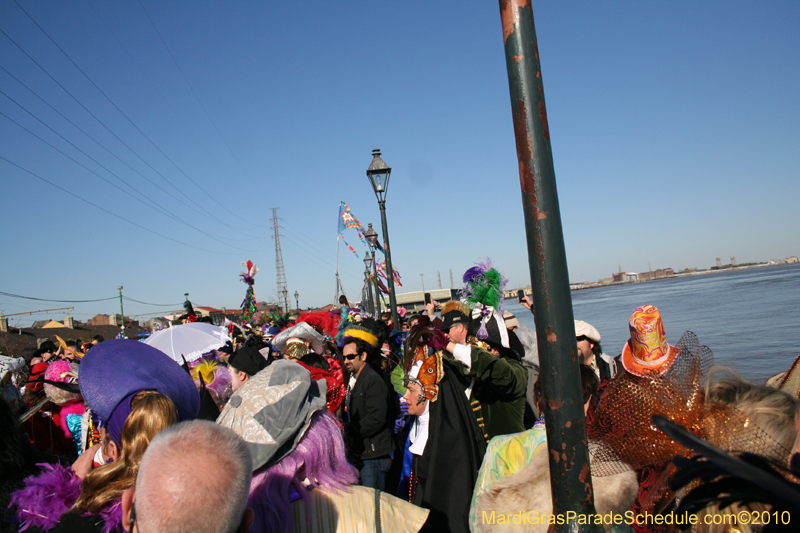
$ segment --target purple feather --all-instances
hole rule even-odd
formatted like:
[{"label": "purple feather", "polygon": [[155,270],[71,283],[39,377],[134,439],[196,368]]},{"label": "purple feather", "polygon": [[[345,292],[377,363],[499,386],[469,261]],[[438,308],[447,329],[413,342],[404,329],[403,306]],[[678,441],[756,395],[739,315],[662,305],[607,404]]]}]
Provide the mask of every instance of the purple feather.
[{"label": "purple feather", "polygon": [[487,271],[492,269],[493,267],[491,259],[487,257],[485,257],[477,262],[476,265],[480,268],[482,272],[487,272]]},{"label": "purple feather", "polygon": [[482,276],[485,271],[479,266],[469,268],[464,274],[463,277],[463,283],[467,284],[470,283],[480,276]]},{"label": "purple feather", "polygon": [[73,474],[70,469],[58,464],[37,464],[42,468],[42,472],[37,476],[28,477],[24,481],[25,487],[13,493],[9,507],[16,506],[16,517],[21,526],[20,531],[24,531],[32,525],[44,531],[50,530],[58,524],[62,515],[71,508],[80,495],[80,479]]},{"label": "purple feather", "polygon": [[123,531],[122,524],[122,513],[121,500],[117,500],[111,504],[105,507],[99,514],[100,518],[102,518],[104,522],[102,530],[105,533],[119,532]]}]

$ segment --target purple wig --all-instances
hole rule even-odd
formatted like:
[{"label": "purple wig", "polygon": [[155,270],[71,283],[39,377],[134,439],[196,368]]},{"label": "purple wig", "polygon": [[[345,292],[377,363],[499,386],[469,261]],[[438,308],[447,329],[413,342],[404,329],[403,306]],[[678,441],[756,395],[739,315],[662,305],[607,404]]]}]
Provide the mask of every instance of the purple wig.
[{"label": "purple wig", "polygon": [[[342,431],[332,416],[324,409],[313,414],[311,422],[305,435],[291,453],[276,463],[263,466],[253,474],[247,506],[254,510],[255,518],[252,527],[253,531],[283,533],[290,531],[293,525],[292,502],[300,497],[305,501],[309,520],[311,520],[308,490],[325,490],[338,493],[357,483],[359,478],[358,470],[347,462],[345,445]],[[307,479],[309,484],[307,488],[302,482]]]}]

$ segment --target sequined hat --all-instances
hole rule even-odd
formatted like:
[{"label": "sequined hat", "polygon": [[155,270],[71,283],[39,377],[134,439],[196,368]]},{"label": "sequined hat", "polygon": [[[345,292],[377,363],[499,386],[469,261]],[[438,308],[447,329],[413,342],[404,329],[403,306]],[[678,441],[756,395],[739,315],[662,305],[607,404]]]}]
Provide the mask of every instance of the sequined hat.
[{"label": "sequined hat", "polygon": [[668,370],[680,352],[678,348],[667,343],[663,322],[659,311],[655,306],[647,305],[638,308],[632,313],[629,324],[630,338],[623,348],[621,360],[625,369],[630,373],[640,377],[649,377],[662,374]]},{"label": "sequined hat", "polygon": [[217,423],[231,429],[246,441],[251,452],[254,471],[266,464],[275,463],[293,451],[309,426],[314,412],[325,409],[327,386],[325,380],[313,381],[308,370],[296,362],[285,360],[277,360],[268,367],[254,376],[236,391],[217,419]]}]

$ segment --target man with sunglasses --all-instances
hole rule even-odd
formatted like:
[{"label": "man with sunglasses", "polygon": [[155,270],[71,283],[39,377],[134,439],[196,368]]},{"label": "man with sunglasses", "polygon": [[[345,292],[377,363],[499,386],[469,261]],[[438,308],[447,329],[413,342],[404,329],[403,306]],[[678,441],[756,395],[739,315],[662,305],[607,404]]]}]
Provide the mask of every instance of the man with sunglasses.
[{"label": "man with sunglasses", "polygon": [[391,465],[392,459],[390,455],[395,447],[392,438],[394,422],[391,393],[384,380],[369,364],[368,358],[377,356],[378,342],[377,337],[374,346],[367,339],[371,340],[376,337],[364,334],[362,338],[347,335],[354,335],[360,332],[346,331],[343,339],[342,354],[344,358],[344,364],[351,376],[351,387],[348,395],[347,416],[350,427],[348,433],[352,437],[351,452],[352,459],[357,462],[364,486],[384,490],[386,475]]}]

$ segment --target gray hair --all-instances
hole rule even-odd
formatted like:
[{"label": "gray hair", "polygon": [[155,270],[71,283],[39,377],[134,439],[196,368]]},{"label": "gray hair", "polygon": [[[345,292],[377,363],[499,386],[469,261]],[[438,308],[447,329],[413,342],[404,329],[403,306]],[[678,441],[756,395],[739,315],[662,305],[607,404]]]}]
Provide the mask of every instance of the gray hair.
[{"label": "gray hair", "polygon": [[[247,502],[252,474],[252,459],[245,441],[230,429],[208,421],[195,420],[177,424],[160,432],[150,444],[141,462],[136,482],[135,495],[136,521],[138,530],[144,533],[174,532],[178,533],[235,532],[242,521]],[[209,512],[209,503],[214,505],[214,512]]]}]

